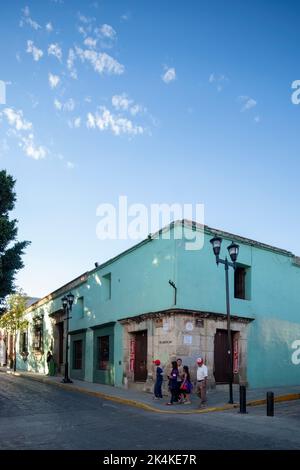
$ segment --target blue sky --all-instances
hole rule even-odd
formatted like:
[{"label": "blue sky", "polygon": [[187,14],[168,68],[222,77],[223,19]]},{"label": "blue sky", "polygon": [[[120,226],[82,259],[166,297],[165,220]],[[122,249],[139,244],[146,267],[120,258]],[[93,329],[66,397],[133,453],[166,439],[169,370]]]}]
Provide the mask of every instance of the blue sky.
[{"label": "blue sky", "polygon": [[299,147],[300,107],[291,102],[291,83],[300,78],[298,54],[300,5],[293,1],[172,1],[105,0],[89,1],[12,1],[1,2],[0,80],[7,82],[6,104],[0,104],[0,166],[7,169],[17,180],[18,199],[15,214],[19,221],[19,238],[33,241],[24,258],[26,266],[18,275],[17,282],[29,295],[42,296],[85,271],[135,243],[129,240],[100,241],[96,236],[97,206],[105,202],[117,204],[119,195],[127,195],[129,203],[204,203],[206,224],[278,246],[300,254],[299,187]]}]

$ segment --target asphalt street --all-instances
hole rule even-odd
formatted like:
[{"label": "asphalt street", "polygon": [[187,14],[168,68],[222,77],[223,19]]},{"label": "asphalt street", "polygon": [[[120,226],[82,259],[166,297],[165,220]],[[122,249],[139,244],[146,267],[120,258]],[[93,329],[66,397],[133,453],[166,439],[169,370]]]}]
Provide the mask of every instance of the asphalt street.
[{"label": "asphalt street", "polygon": [[247,415],[241,415],[236,411],[189,415],[173,415],[153,413],[104,400],[77,392],[66,391],[57,387],[22,378],[0,373],[0,449],[44,449],[119,450],[168,449],[172,450],[197,449],[300,449],[300,400],[276,406],[276,416],[272,418],[265,416],[264,407],[252,408]]}]

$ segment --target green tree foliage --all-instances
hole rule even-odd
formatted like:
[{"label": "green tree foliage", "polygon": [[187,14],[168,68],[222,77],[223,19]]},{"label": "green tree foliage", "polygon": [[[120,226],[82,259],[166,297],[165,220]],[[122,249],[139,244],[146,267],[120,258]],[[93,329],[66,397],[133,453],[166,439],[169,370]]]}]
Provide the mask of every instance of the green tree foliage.
[{"label": "green tree foliage", "polygon": [[20,292],[12,294],[7,297],[5,303],[5,312],[0,318],[0,328],[2,328],[9,334],[13,335],[14,341],[14,349],[13,353],[14,365],[14,370],[16,370],[16,344],[17,332],[22,332],[28,328],[28,321],[24,317],[24,313],[26,309],[28,298],[27,296]]},{"label": "green tree foliage", "polygon": [[31,243],[27,241],[16,241],[18,232],[16,219],[9,220],[9,212],[14,209],[16,198],[16,194],[14,190],[15,182],[16,182],[11,175],[7,174],[6,170],[1,170],[0,173],[0,310],[3,306],[4,298],[11,293],[15,291],[15,286],[14,284],[16,272],[21,269],[24,265],[22,260],[22,256],[26,247]]}]

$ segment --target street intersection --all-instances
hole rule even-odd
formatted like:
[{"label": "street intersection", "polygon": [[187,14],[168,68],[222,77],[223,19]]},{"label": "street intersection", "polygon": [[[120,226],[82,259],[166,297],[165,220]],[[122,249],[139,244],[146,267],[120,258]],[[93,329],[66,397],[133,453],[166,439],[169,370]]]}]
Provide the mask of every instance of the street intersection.
[{"label": "street intersection", "polygon": [[267,450],[278,449],[300,449],[300,400],[275,405],[275,417],[266,417],[264,406],[249,407],[247,415],[240,415],[237,409],[214,413],[181,415],[155,413],[80,393],[63,389],[24,378],[0,373],[0,449],[28,449],[35,450],[40,449],[121,450],[168,449],[172,450],[261,449]]}]

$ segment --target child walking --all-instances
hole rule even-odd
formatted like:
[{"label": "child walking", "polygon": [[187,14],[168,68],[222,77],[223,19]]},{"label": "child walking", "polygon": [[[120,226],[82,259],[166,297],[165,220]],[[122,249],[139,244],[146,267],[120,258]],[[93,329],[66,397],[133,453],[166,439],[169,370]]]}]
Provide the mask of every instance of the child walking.
[{"label": "child walking", "polygon": [[156,365],[156,379],[154,389],[154,399],[157,400],[161,398],[163,398],[162,393],[163,374],[163,370],[160,366],[161,364],[160,360],[156,360],[152,362]]},{"label": "child walking", "polygon": [[188,366],[183,366],[183,381],[180,388],[181,396],[181,400],[180,402],[184,404],[191,404],[190,398],[190,394],[192,389],[192,385]]}]

